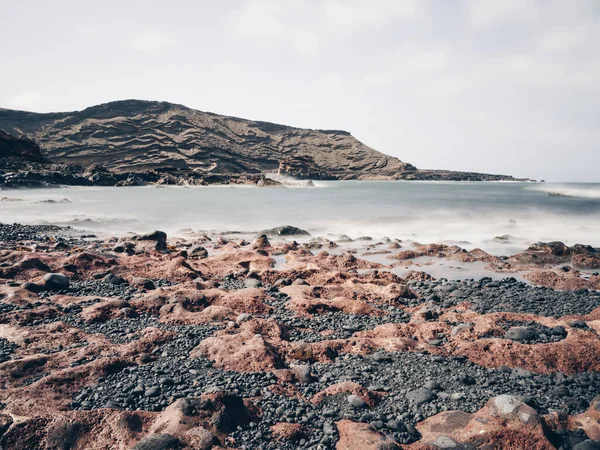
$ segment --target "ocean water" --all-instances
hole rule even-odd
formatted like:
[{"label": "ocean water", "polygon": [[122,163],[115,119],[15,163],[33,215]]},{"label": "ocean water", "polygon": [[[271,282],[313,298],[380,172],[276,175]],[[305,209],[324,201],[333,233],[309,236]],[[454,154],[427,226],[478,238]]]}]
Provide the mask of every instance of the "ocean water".
[{"label": "ocean water", "polygon": [[100,233],[115,234],[161,229],[172,235],[183,229],[254,232],[281,225],[293,225],[308,230],[312,235],[333,237],[342,234],[352,237],[370,236],[376,239],[384,236],[423,243],[444,243],[457,244],[468,249],[479,247],[496,254],[506,254],[523,249],[533,242],[540,241],[560,240],[568,244],[580,243],[600,246],[600,184],[572,183],[568,184],[419,182],[377,181],[336,181],[332,182],[315,182],[316,187],[260,188],[243,186],[87,188],[78,187],[41,189],[0,190],[0,222],[37,224],[44,223],[67,225]]}]

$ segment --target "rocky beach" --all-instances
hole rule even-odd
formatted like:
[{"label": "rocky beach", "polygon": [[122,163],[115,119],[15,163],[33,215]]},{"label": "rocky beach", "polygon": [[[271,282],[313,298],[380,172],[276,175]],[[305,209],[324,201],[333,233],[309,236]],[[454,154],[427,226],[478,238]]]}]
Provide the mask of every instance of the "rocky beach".
[{"label": "rocky beach", "polygon": [[0,88],[0,450],[600,450],[600,127],[600,2],[591,0],[479,0],[159,1],[45,2],[3,2],[0,36],[4,66]]},{"label": "rocky beach", "polygon": [[[0,447],[6,449],[38,448],[59,449],[346,449],[600,449],[600,250],[590,246],[540,242],[519,253],[500,257],[477,249],[468,251],[456,245],[424,244],[389,238],[313,236],[296,227],[286,226],[247,234],[185,230],[171,237],[162,231],[107,237],[66,226],[1,224],[0,235]],[[459,277],[461,270],[474,265],[485,268],[485,277]],[[435,266],[456,267],[452,277],[433,277]]]}]

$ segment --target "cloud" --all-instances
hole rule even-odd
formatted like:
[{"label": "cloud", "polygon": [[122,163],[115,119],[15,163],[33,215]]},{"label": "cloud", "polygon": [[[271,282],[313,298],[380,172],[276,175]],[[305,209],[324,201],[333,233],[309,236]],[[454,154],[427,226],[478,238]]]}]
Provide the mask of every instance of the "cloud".
[{"label": "cloud", "polygon": [[396,20],[416,20],[424,16],[423,2],[416,0],[372,0],[368,2],[361,0],[308,0],[301,2],[286,2],[274,0],[245,0],[241,7],[231,12],[228,22],[228,29],[234,34],[246,40],[262,46],[285,46],[292,49],[301,55],[312,56],[326,46],[329,41],[353,34],[359,29],[376,29],[392,23]]},{"label": "cloud", "polygon": [[317,52],[321,45],[319,33],[311,23],[303,23],[298,16],[307,13],[304,5],[297,3],[289,3],[270,0],[246,0],[240,8],[232,12],[229,18],[228,27],[233,34],[257,45],[264,46],[275,46],[283,44],[304,55],[311,55]]},{"label": "cloud", "polygon": [[330,26],[351,31],[356,28],[372,26],[376,27],[397,20],[407,20],[412,21],[421,19],[425,16],[424,2],[416,0],[372,0],[368,2],[361,0],[327,0],[322,3],[324,12],[327,17]]},{"label": "cloud", "polygon": [[539,19],[540,15],[539,5],[537,1],[533,0],[469,0],[467,3],[467,15],[471,24],[477,27],[487,27],[495,25],[511,23],[523,24],[534,23]]},{"label": "cloud", "polygon": [[20,110],[33,111],[38,110],[44,106],[44,99],[41,94],[35,91],[26,91],[7,100],[5,104],[7,108]]},{"label": "cloud", "polygon": [[536,40],[538,48],[542,51],[548,53],[563,53],[576,51],[590,45],[595,46],[599,40],[600,35],[597,30],[597,26],[589,26],[586,24],[582,24],[577,27],[566,27],[550,30],[539,35]]},{"label": "cloud", "polygon": [[143,32],[133,35],[128,42],[130,47],[141,52],[156,55],[162,53],[163,51],[173,47],[176,45],[176,41],[170,37],[161,33],[151,32]]}]

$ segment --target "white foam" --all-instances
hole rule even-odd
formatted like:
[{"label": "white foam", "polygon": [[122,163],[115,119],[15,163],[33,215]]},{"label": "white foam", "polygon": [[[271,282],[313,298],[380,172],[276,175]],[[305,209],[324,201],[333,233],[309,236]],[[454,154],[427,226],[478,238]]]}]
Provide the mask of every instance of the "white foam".
[{"label": "white foam", "polygon": [[545,192],[551,195],[562,197],[584,198],[591,199],[600,199],[600,187],[581,186],[571,185],[543,184],[539,184],[529,188],[529,190]]},{"label": "white foam", "polygon": [[[577,243],[600,246],[600,202],[585,200],[551,199],[540,192],[531,191],[532,185],[504,184],[475,184],[405,183],[357,181],[353,182],[317,182],[327,189],[279,189],[261,188],[245,189],[222,187],[167,187],[160,189],[144,187],[103,188],[75,187],[61,190],[49,189],[32,189],[2,192],[2,196],[20,198],[24,201],[0,202],[0,222],[68,224],[77,227],[112,233],[143,232],[160,229],[171,235],[181,229],[204,230],[246,230],[250,233],[283,225],[292,225],[309,231],[313,236],[346,235],[355,238],[366,235],[376,239],[385,237],[428,243],[456,244],[469,250],[477,247],[497,255],[512,254],[537,241],[562,241],[569,245]],[[570,189],[600,192],[600,185],[583,186],[573,185],[536,185],[535,189]],[[35,203],[53,197],[70,199],[72,203]],[[495,236],[511,235],[508,243],[494,241]]]}]

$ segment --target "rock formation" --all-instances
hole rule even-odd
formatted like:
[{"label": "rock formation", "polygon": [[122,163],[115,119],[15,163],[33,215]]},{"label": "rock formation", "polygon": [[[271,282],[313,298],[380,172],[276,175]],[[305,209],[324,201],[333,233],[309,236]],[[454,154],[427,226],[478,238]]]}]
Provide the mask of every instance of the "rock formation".
[{"label": "rock formation", "polygon": [[11,152],[23,151],[23,142],[33,146],[32,140],[39,144],[43,156],[54,163],[85,168],[93,165],[117,174],[133,174],[114,181],[96,183],[87,176],[88,184],[113,185],[134,185],[156,183],[162,178],[164,184],[213,184],[209,177],[216,176],[219,184],[226,176],[256,176],[272,172],[300,179],[382,179],[484,181],[497,180],[514,180],[511,176],[442,171],[418,170],[413,165],[379,152],[363,144],[346,131],[305,129],[202,112],[180,105],[157,101],[123,100],[90,107],[81,111],[44,114],[4,109],[0,109],[0,127],[15,145]]},{"label": "rock formation", "polygon": [[44,150],[45,155],[57,162],[87,166],[95,163],[121,171],[145,171],[157,168],[195,169],[207,172],[224,174],[241,173],[258,173],[278,170],[280,162],[294,158],[315,173],[362,173],[392,175],[413,167],[395,158],[384,155],[366,146],[344,131],[303,129],[263,122],[253,121],[198,111],[179,105],[163,102],[125,100],[95,106],[76,112],[41,114],[0,109],[0,128],[14,135],[23,134],[37,141]]}]

